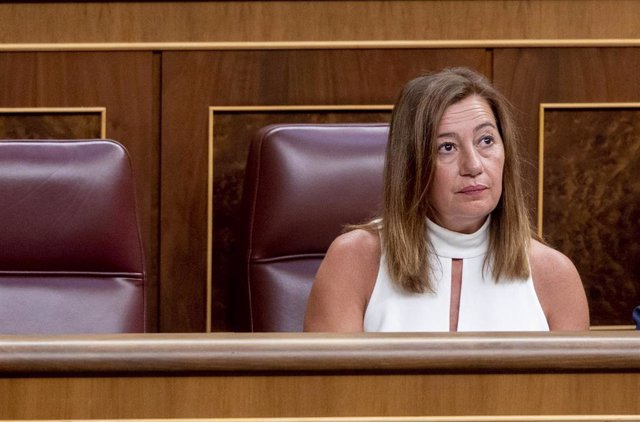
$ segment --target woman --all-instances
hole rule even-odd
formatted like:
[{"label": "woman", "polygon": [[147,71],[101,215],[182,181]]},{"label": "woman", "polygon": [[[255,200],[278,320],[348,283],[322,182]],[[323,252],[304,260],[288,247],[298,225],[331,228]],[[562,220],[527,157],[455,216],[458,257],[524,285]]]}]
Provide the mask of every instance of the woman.
[{"label": "woman", "polygon": [[519,174],[516,133],[507,101],[480,75],[465,68],[454,68],[412,80],[404,88],[393,110],[384,173],[384,206],[381,218],[356,228],[340,236],[332,243],[318,272],[309,299],[305,321],[305,331],[342,332],[373,331],[513,331],[586,330],[589,325],[587,301],[579,275],[567,257],[532,238]]}]

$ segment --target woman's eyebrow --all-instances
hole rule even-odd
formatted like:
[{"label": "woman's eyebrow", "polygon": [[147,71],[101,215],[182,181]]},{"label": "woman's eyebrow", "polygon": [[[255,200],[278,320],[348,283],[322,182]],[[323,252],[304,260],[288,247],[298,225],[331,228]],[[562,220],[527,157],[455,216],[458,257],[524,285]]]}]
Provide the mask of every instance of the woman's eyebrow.
[{"label": "woman's eyebrow", "polygon": [[437,135],[437,138],[456,138],[458,137],[456,133],[454,132],[444,132],[446,133],[441,133]]},{"label": "woman's eyebrow", "polygon": [[[483,122],[478,125],[473,129],[474,133],[475,133],[487,127],[490,127],[496,130],[497,130],[497,128],[495,124],[491,122]],[[437,138],[458,138],[458,137],[457,133],[453,132],[444,132],[437,135]]]},{"label": "woman's eyebrow", "polygon": [[474,128],[474,132],[477,132],[486,127],[490,127],[496,130],[497,130],[497,128],[495,124],[491,122],[485,122],[478,125]]}]

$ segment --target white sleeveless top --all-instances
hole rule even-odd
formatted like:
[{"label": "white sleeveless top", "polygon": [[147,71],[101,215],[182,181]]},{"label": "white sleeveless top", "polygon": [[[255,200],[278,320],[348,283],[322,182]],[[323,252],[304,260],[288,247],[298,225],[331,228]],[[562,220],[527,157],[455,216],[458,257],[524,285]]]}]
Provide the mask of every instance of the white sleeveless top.
[{"label": "white sleeveless top", "polygon": [[375,285],[364,316],[364,331],[375,332],[449,332],[452,258],[463,259],[462,278],[458,325],[458,331],[548,331],[549,327],[536,293],[531,276],[524,280],[511,280],[503,279],[497,282],[493,279],[490,266],[483,269],[485,257],[488,250],[490,217],[476,233],[465,234],[449,231],[428,220],[428,234],[436,255],[431,257],[432,277],[435,293],[409,293],[396,286],[389,277],[385,257],[382,255]]}]

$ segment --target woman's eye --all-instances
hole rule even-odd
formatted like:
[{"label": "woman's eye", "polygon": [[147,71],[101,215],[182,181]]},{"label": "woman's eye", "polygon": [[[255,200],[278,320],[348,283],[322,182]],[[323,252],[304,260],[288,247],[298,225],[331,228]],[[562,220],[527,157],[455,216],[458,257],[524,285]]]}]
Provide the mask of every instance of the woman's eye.
[{"label": "woman's eye", "polygon": [[492,136],[485,136],[481,138],[479,142],[482,145],[490,145],[494,143],[494,137]]},{"label": "woman's eye", "polygon": [[438,150],[441,152],[451,152],[455,150],[455,145],[452,143],[447,142],[440,145],[439,144]]}]

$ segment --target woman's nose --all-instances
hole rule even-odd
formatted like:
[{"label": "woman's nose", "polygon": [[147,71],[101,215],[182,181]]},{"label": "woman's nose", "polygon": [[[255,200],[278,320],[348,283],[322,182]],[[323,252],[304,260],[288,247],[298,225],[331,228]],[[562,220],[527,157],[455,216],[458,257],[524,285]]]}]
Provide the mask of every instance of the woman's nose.
[{"label": "woman's nose", "polygon": [[482,173],[483,169],[481,158],[478,152],[474,148],[465,149],[461,155],[460,170],[462,175],[474,177]]}]

